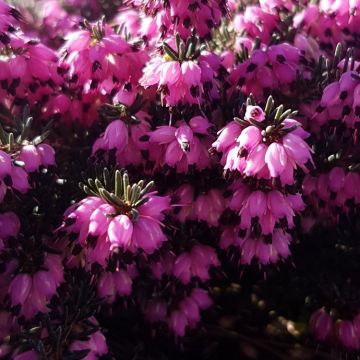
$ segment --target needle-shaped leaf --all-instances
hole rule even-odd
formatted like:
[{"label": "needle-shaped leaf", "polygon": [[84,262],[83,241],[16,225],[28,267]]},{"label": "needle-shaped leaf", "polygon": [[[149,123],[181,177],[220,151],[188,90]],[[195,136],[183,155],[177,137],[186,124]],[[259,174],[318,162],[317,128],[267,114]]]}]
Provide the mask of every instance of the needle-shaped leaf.
[{"label": "needle-shaped leaf", "polygon": [[140,194],[141,190],[139,186],[135,184],[134,184],[132,188],[131,194],[131,198],[130,200],[132,204],[136,203],[138,201]]},{"label": "needle-shaped leaf", "polygon": [[126,198],[124,199],[128,202],[130,201],[131,195],[131,185],[127,185],[126,194]]},{"label": "needle-shaped leaf", "polygon": [[234,117],[234,121],[236,122],[240,125],[244,127],[248,126],[248,122],[244,120],[237,117]]},{"label": "needle-shaped leaf", "polygon": [[165,52],[172,60],[177,61],[178,59],[178,55],[165,41],[163,44],[163,48]]},{"label": "needle-shaped leaf", "polygon": [[105,188],[109,188],[110,184],[110,174],[109,170],[105,167],[103,170],[103,176]]},{"label": "needle-shaped leaf", "polygon": [[96,189],[96,185],[94,180],[91,178],[90,177],[87,181],[89,186],[91,186],[89,187],[95,190]]},{"label": "needle-shaped leaf", "polygon": [[118,197],[115,194],[109,193],[110,197],[112,201],[115,205],[120,207],[124,206],[124,202]]},{"label": "needle-shaped leaf", "polygon": [[276,122],[279,122],[284,109],[284,107],[285,106],[281,105],[277,107],[276,110],[275,116],[274,118]]},{"label": "needle-shaped leaf", "polygon": [[289,109],[285,111],[284,111],[280,117],[279,121],[281,122],[287,118],[288,118],[291,113],[292,115],[292,111],[293,110]]},{"label": "needle-shaped leaf", "polygon": [[123,181],[121,173],[119,170],[116,170],[115,175],[115,196],[119,197],[121,196],[123,192],[122,188],[123,184]]},{"label": "needle-shaped leaf", "polygon": [[127,197],[127,189],[129,185],[129,177],[127,172],[125,172],[122,177],[123,177],[123,196],[126,201],[128,200]]},{"label": "needle-shaped leaf", "polygon": [[99,179],[95,179],[95,185],[97,189],[97,191],[101,192],[100,191],[100,189],[104,189],[104,187],[100,180]]},{"label": "needle-shaped leaf", "polygon": [[148,197],[145,197],[141,198],[138,202],[134,204],[134,208],[135,206],[136,208],[146,203],[149,199]]},{"label": "needle-shaped leaf", "polygon": [[154,181],[150,181],[140,193],[140,197],[144,195],[151,190],[151,189],[154,185]]},{"label": "needle-shaped leaf", "polygon": [[8,139],[9,151],[11,152],[15,143],[14,135],[12,132],[8,134]]},{"label": "needle-shaped leaf", "polygon": [[269,116],[272,110],[274,105],[274,101],[272,96],[269,96],[266,103],[265,110],[265,114]]},{"label": "needle-shaped leaf", "polygon": [[112,203],[112,199],[110,193],[106,190],[104,188],[100,188],[102,189],[99,189],[99,193],[100,195],[103,199],[104,200],[109,203]]}]

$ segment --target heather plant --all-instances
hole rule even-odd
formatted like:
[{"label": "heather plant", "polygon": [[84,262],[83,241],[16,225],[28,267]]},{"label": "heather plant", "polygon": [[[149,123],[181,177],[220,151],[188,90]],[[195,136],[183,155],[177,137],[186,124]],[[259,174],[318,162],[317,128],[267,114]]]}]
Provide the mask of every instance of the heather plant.
[{"label": "heather plant", "polygon": [[360,355],[359,209],[360,201],[360,60],[359,55],[360,1],[128,0],[124,1],[78,0],[0,1],[0,358],[17,360],[138,359],[357,359]]}]

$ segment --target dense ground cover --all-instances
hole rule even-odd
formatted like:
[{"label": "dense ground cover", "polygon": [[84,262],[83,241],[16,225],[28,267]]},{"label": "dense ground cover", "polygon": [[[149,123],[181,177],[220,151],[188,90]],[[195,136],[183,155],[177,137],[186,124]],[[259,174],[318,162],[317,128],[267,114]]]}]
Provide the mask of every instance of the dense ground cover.
[{"label": "dense ground cover", "polygon": [[360,284],[359,280],[360,228],[359,214],[360,194],[360,42],[360,1],[305,1],[167,0],[89,1],[66,0],[0,1],[0,358],[21,360],[54,359],[289,359],[358,358],[360,349]]}]

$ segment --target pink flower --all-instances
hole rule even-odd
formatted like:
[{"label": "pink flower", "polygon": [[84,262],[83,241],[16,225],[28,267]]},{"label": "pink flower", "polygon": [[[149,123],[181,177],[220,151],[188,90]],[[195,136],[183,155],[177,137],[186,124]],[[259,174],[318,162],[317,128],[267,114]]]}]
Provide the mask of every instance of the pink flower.
[{"label": "pink flower", "polygon": [[254,147],[247,157],[246,162],[246,166],[244,170],[244,174],[248,176],[254,176],[262,170],[265,165],[265,156],[267,152],[267,146],[264,144],[259,144],[255,147]]},{"label": "pink flower", "polygon": [[9,288],[9,293],[11,300],[12,305],[14,306],[18,304],[22,304],[21,305],[25,302],[29,295],[32,287],[32,280],[30,275],[22,273],[23,274],[16,275],[12,281]]},{"label": "pink flower", "polygon": [[47,305],[51,299],[56,294],[58,286],[64,281],[63,268],[61,263],[61,259],[58,255],[45,253],[42,266],[38,270],[31,274],[21,273],[15,276],[12,280],[9,287],[9,294],[12,306],[21,305],[20,312],[26,319],[30,319],[40,312],[45,313],[49,311]]},{"label": "pink flower", "polygon": [[[104,188],[95,196],[91,196],[84,199],[78,204],[71,206],[65,213],[65,220],[60,228],[69,233],[78,233],[76,241],[80,246],[86,249],[87,260],[91,263],[96,262],[106,267],[107,257],[118,248],[136,253],[140,248],[149,254],[160,248],[167,239],[162,229],[163,212],[170,209],[170,197],[157,196],[155,191],[150,193],[151,183],[146,189],[143,181],[129,186],[125,192],[122,181],[129,181],[122,179],[121,192],[111,194]],[[128,175],[117,171],[116,183],[119,177],[128,179]]]},{"label": "pink flower", "polygon": [[106,129],[104,136],[104,141],[107,146],[110,150],[114,148],[116,148],[120,151],[122,151],[126,145],[128,140],[128,131],[123,121],[121,120],[116,120],[112,122],[111,122]]},{"label": "pink flower", "polygon": [[183,77],[184,81],[184,83],[191,87],[200,88],[201,84],[201,68],[199,65],[192,61],[184,61],[181,65],[181,73]]},{"label": "pink flower", "polygon": [[329,314],[326,312],[324,308],[321,308],[314,312],[311,316],[310,321],[309,319],[309,324],[311,331],[318,340],[323,341],[328,340],[333,330],[333,321]]},{"label": "pink flower", "polygon": [[131,221],[128,216],[124,215],[118,215],[110,222],[108,230],[108,234],[109,240],[113,247],[122,247],[129,248],[131,239],[133,232],[133,225]]},{"label": "pink flower", "polygon": [[191,118],[189,122],[189,125],[193,132],[199,134],[208,135],[208,131],[209,129],[212,125],[207,119],[201,116],[196,116],[192,118]]},{"label": "pink flower", "polygon": [[343,169],[338,167],[336,167],[332,169],[329,174],[329,189],[334,192],[338,192],[344,187],[345,183],[345,173]]},{"label": "pink flower", "polygon": [[63,266],[61,257],[57,255],[53,254],[47,254],[44,260],[44,264],[51,275],[57,287],[64,281],[64,268]]},{"label": "pink flower", "polygon": [[103,298],[109,303],[113,303],[115,300],[115,296],[116,292],[115,288],[114,279],[111,273],[107,272],[103,272],[99,278],[97,285],[97,291],[99,296]]},{"label": "pink flower", "polygon": [[45,167],[55,165],[55,151],[50,145],[46,144],[41,144],[37,146],[30,144],[22,146],[20,153],[18,157],[19,160],[24,162],[24,168],[27,172],[31,172],[38,171],[41,165]]},{"label": "pink flower", "polygon": [[11,158],[8,154],[1,150],[0,151],[0,177],[2,178],[11,173]]},{"label": "pink flower", "polygon": [[265,157],[265,162],[267,165],[269,169],[270,175],[272,177],[277,177],[284,172],[285,169],[287,165],[287,158],[284,147],[282,145],[275,143],[271,143],[273,144],[270,144],[266,152]]},{"label": "pink flower", "polygon": [[227,149],[232,145],[233,145],[236,139],[238,138],[242,131],[242,129],[239,125],[239,124],[234,121],[233,121],[228,124],[222,129],[218,132],[218,137],[214,143],[211,145],[219,152],[223,152]]},{"label": "pink flower", "polygon": [[247,230],[255,223],[260,225],[259,231],[264,235],[273,234],[276,225],[279,227],[285,227],[282,220],[286,219],[286,228],[291,229],[294,225],[294,214],[304,210],[305,206],[300,194],[286,195],[277,190],[266,191],[257,190],[251,192],[247,185],[239,181],[231,185],[231,189],[234,193],[229,205],[231,209],[238,212],[240,216],[240,229]]},{"label": "pink flower", "polygon": [[[204,101],[204,97],[211,98],[218,98],[217,85],[215,78],[217,69],[211,66],[211,58],[205,53],[197,59],[192,57],[181,60],[176,58],[168,58],[167,55],[163,57],[156,56],[151,59],[143,70],[143,76],[139,81],[141,86],[147,88],[152,86],[156,86],[158,91],[161,95],[161,103],[167,106],[175,106],[179,104],[194,104],[198,105]],[[211,86],[204,86],[204,84],[211,84]]]},{"label": "pink flower", "polygon": [[37,147],[37,151],[40,155],[41,159],[41,164],[45,167],[55,165],[55,151],[50,145],[43,143],[45,144],[39,144]]},{"label": "pink flower", "polygon": [[40,296],[51,299],[50,298],[56,293],[57,283],[56,285],[56,280],[52,274],[50,269],[49,268],[50,271],[37,271],[33,278],[33,285],[37,290]]},{"label": "pink flower", "polygon": [[106,233],[108,230],[109,225],[111,221],[111,218],[109,218],[109,214],[115,214],[115,208],[112,206],[108,204],[102,204],[92,212],[90,216],[90,220],[88,230],[89,234],[93,236],[100,236]]},{"label": "pink flower", "polygon": [[257,127],[253,126],[249,126],[244,129],[240,134],[237,140],[240,146],[240,149],[245,149],[248,151],[250,151],[258,145],[262,139],[260,130]]},{"label": "pink flower", "polygon": [[186,152],[190,150],[190,145],[193,141],[193,134],[192,130],[189,126],[184,124],[184,125],[179,126],[175,132],[175,136],[182,150]]},{"label": "pink flower", "polygon": [[170,197],[166,196],[162,196],[152,195],[141,207],[141,215],[144,217],[151,217],[156,218],[162,220],[164,217],[163,212],[169,209],[170,207]]},{"label": "pink flower", "polygon": [[[213,144],[212,153],[214,149],[223,153],[221,163],[225,170],[236,171],[246,176],[267,179],[276,178],[280,178],[282,185],[290,185],[294,183],[294,172],[299,166],[304,172],[308,172],[307,166],[313,163],[311,155],[312,151],[307,143],[303,139],[307,137],[308,133],[301,129],[301,124],[292,118],[281,118],[280,114],[276,120],[273,112],[274,119],[270,119],[270,115],[266,118],[263,110],[257,106],[249,105],[248,104],[244,120],[237,118],[220,131],[218,139]],[[257,121],[249,115],[253,110],[257,113],[253,117],[258,117]],[[270,96],[268,102],[274,102]]]},{"label": "pink flower", "polygon": [[24,169],[28,172],[32,172],[38,170],[41,164],[41,157],[36,148],[34,145],[26,145],[22,147],[19,157],[19,159],[25,163]]},{"label": "pink flower", "polygon": [[29,190],[30,186],[28,182],[28,175],[26,171],[23,168],[14,166],[11,170],[12,187],[22,193],[26,193]]},{"label": "pink flower", "polygon": [[[229,90],[230,95],[238,88],[247,95],[253,94],[258,100],[263,100],[265,96],[264,89],[276,90],[281,89],[280,91],[284,93],[292,93],[290,86],[296,79],[298,71],[305,76],[307,76],[307,69],[300,63],[300,50],[292,45],[283,42],[283,43],[252,51],[248,59],[238,64],[236,68],[230,73],[229,80],[232,86]],[[267,38],[271,31],[263,33]],[[254,16],[251,20],[256,19]]]},{"label": "pink flower", "polygon": [[196,288],[194,289],[193,289],[190,295],[193,300],[197,303],[200,309],[205,310],[209,308],[213,303],[213,302],[209,295],[207,291],[200,288]]},{"label": "pink flower", "polygon": [[174,264],[174,276],[175,276],[184,283],[189,283],[192,275],[191,272],[191,257],[189,253],[184,253],[177,257],[177,258]]},{"label": "pink flower", "polygon": [[255,120],[259,122],[262,122],[265,118],[265,114],[261,107],[249,105],[248,107],[247,105],[246,112],[244,118],[246,120]]},{"label": "pink flower", "polygon": [[287,157],[291,160],[296,164],[305,169],[305,165],[308,161],[312,162],[311,155],[311,151],[309,145],[303,140],[298,136],[292,133],[285,135],[283,141],[283,145],[286,152]]},{"label": "pink flower", "polygon": [[182,312],[186,317],[189,323],[192,324],[190,323],[196,324],[200,319],[200,313],[198,305],[191,297],[186,297],[180,304],[180,308]]},{"label": "pink flower", "polygon": [[185,331],[186,327],[188,324],[188,320],[184,312],[177,310],[171,313],[169,321],[169,326],[171,329],[175,334],[177,336],[183,337],[185,335]]},{"label": "pink flower", "polygon": [[265,265],[271,263],[275,263],[282,259],[285,259],[290,256],[290,251],[289,246],[291,241],[291,237],[288,233],[281,229],[274,228],[271,232],[267,230],[267,238],[261,235],[254,236],[248,228],[242,236],[239,227],[229,227],[224,228],[220,245],[224,249],[230,246],[235,246],[239,248],[241,256],[241,263],[246,265],[251,264],[252,260],[257,260],[260,264]]},{"label": "pink flower", "polygon": [[336,331],[339,342],[344,346],[348,348],[354,349],[358,349],[359,347],[359,339],[358,335],[355,330],[353,323],[349,320],[339,320],[336,325]]},{"label": "pink flower", "polygon": [[169,61],[167,62],[166,62],[162,65],[160,74],[159,79],[159,85],[164,85],[168,86],[168,87],[177,83],[180,77],[181,72],[181,68],[179,63],[176,61]]},{"label": "pink flower", "polygon": [[220,217],[225,209],[225,201],[221,193],[218,189],[212,189],[206,194],[202,194],[197,197],[193,204],[193,210],[192,215],[195,219],[206,221],[209,225],[213,226],[217,226]]},{"label": "pink flower", "polygon": [[158,1],[146,0],[133,0],[130,2],[142,7],[147,15],[154,17],[157,25],[157,32],[165,36],[167,33],[172,34],[176,31],[184,39],[191,34],[191,29],[195,29],[196,33],[202,38],[208,37],[210,34],[212,29],[218,27],[220,24],[221,17],[226,14],[227,8],[226,0],[213,0],[210,2],[197,2],[195,3],[189,0],[186,0],[180,3],[174,0],[171,0],[165,4]]},{"label": "pink flower", "polygon": [[18,233],[20,229],[20,221],[16,214],[13,212],[5,212],[7,213],[0,214],[0,238],[5,239],[9,238],[10,237],[17,237]]},{"label": "pink flower", "polygon": [[355,334],[356,332],[357,337],[359,337],[360,333],[360,314],[357,314],[353,319],[353,323]]},{"label": "pink flower", "polygon": [[259,6],[253,6],[247,5],[243,13],[239,13],[235,16],[234,21],[234,27],[237,32],[241,32],[245,29],[249,37],[254,38],[259,37],[262,42],[268,43],[270,39],[270,34],[275,31],[278,26],[279,18],[277,14],[271,12],[267,9],[265,9]]},{"label": "pink flower", "polygon": [[100,331],[96,331],[90,335],[88,340],[85,341],[81,340],[76,340],[71,343],[69,347],[70,350],[73,351],[90,350],[84,359],[89,360],[96,359],[103,355],[107,354],[108,350],[105,337]]},{"label": "pink flower", "polygon": [[[110,27],[100,22],[96,24],[86,24],[86,29],[67,34],[67,40],[63,47],[63,51],[67,51],[67,55],[60,65],[66,70],[68,78],[74,80],[79,84],[84,84],[88,81],[93,79],[99,82],[104,81],[114,76],[120,81],[126,82],[132,75],[135,82],[139,77],[141,64],[144,59],[144,54],[140,51],[137,56],[134,55],[131,45],[126,42],[122,37],[114,33]],[[133,69],[129,68],[132,63]]]},{"label": "pink flower", "polygon": [[290,235],[279,229],[275,229],[272,235],[273,240],[271,244],[267,243],[264,238],[254,238],[250,236],[249,231],[244,238],[240,240],[239,244],[241,249],[241,263],[246,264],[250,264],[253,259],[257,259],[261,264],[266,265],[270,263],[276,263],[279,259],[288,257],[290,255],[289,246],[291,239]]},{"label": "pink flower", "polygon": [[194,194],[194,190],[192,186],[188,184],[183,184],[185,185],[182,185],[174,191],[174,196],[176,197],[177,201],[177,206],[175,209],[175,216],[179,221],[184,222],[188,219],[192,218],[193,208]]},{"label": "pink flower", "polygon": [[[123,107],[123,113],[120,117],[121,119],[112,121],[107,127],[104,134],[100,136],[93,146],[93,155],[100,149],[108,151],[115,149],[117,161],[119,165],[124,166],[131,164],[134,165],[139,165],[145,162],[141,154],[141,150],[147,150],[148,146],[148,143],[141,140],[144,136],[147,137],[147,134],[150,130],[150,125],[146,119],[148,115],[142,111],[137,112],[133,117],[126,114],[135,101],[135,96],[130,102],[129,107],[126,109],[123,104],[121,105],[114,105],[114,107],[118,106]],[[115,96],[118,102],[119,96],[119,92]],[[134,120],[136,117],[136,123]]]},{"label": "pink flower", "polygon": [[43,95],[52,93],[52,87],[48,84],[57,85],[61,84],[61,79],[56,71],[57,65],[57,57],[54,51],[42,44],[36,40],[32,40],[19,31],[15,32],[13,31],[7,35],[6,54],[2,55],[1,64],[0,79],[7,84],[5,88],[9,97],[19,96],[28,98],[30,104],[40,100]]},{"label": "pink flower", "polygon": [[[167,239],[163,232],[159,223],[159,220],[154,217],[142,215],[142,209],[138,209],[140,210],[140,215],[135,227],[134,228],[132,242],[133,240],[133,247],[143,249],[146,253],[151,254],[157,249],[159,249],[162,245]],[[157,217],[161,216],[160,212]]]},{"label": "pink flower", "polygon": [[197,245],[192,248],[191,253],[184,253],[178,256],[174,264],[173,274],[180,280],[185,284],[189,283],[192,277],[198,277],[201,281],[205,281],[209,279],[209,273],[208,273],[210,266],[219,266],[219,261],[215,252],[214,249],[208,246],[201,245]]},{"label": "pink flower", "polygon": [[41,295],[36,287],[32,287],[31,294],[23,305],[21,311],[21,312],[27,320],[28,319],[32,319],[36,314],[41,313],[45,313],[49,311],[49,308],[46,306],[48,302],[48,299]]},{"label": "pink flower", "polygon": [[123,270],[119,270],[114,273],[114,283],[116,290],[120,297],[121,296],[127,296],[131,294],[132,290],[132,280],[128,273]]},{"label": "pink flower", "polygon": [[189,165],[194,165],[200,170],[206,168],[209,164],[210,159],[207,150],[210,138],[207,130],[210,126],[209,122],[204,118],[199,116],[189,120],[189,125],[182,121],[177,122],[176,126],[160,126],[154,132],[148,132],[150,145],[155,144],[163,145],[159,148],[150,146],[150,158],[158,163],[162,166],[166,164],[172,167],[176,167],[177,172],[187,172]]},{"label": "pink flower", "polygon": [[141,23],[141,19],[139,15],[139,11],[138,11],[134,9],[128,9],[124,8],[126,9],[121,9],[116,15],[114,21],[117,25],[122,26],[120,25],[125,25],[126,28],[128,33],[135,37],[135,36],[139,34],[140,30]]}]

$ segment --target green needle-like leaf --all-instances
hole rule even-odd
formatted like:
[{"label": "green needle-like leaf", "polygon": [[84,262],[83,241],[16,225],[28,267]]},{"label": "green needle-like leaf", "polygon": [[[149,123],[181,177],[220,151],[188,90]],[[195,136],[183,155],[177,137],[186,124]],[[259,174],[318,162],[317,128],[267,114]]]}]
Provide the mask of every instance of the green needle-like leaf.
[{"label": "green needle-like leaf", "polygon": [[105,188],[109,188],[110,184],[110,174],[109,170],[105,167],[103,170],[103,176]]},{"label": "green needle-like leaf", "polygon": [[280,117],[279,121],[280,119],[280,123],[281,122],[287,118],[288,118],[289,115],[292,114],[292,110],[290,109],[286,110],[285,113],[284,111]]},{"label": "green needle-like leaf", "polygon": [[104,200],[109,203],[112,203],[112,199],[110,193],[106,190],[104,188],[100,188],[99,191],[100,196],[104,199],[102,200]]},{"label": "green needle-like leaf", "polygon": [[87,178],[88,185],[91,187],[89,188],[96,189],[95,181],[91,178],[90,178],[88,180]]},{"label": "green needle-like leaf", "polygon": [[127,185],[126,194],[126,198],[125,198],[128,203],[131,197],[131,185]]},{"label": "green needle-like leaf", "polygon": [[274,105],[274,101],[272,96],[269,96],[266,103],[265,110],[265,114],[269,116],[272,110]]},{"label": "green needle-like leaf", "polygon": [[98,191],[100,192],[100,189],[104,189],[104,187],[100,180],[99,179],[95,179],[95,185]]},{"label": "green needle-like leaf", "polygon": [[123,177],[123,196],[126,201],[128,200],[127,197],[127,189],[129,185],[129,177],[127,172],[125,172],[122,177]]},{"label": "green needle-like leaf", "polygon": [[14,138],[14,134],[13,133],[9,133],[8,135],[8,139],[9,151],[11,152],[13,148],[13,146],[15,142]]},{"label": "green needle-like leaf", "polygon": [[148,192],[150,191],[154,184],[154,182],[152,181],[148,183],[145,187],[140,193],[140,197],[144,195]]},{"label": "green needle-like leaf", "polygon": [[115,194],[109,193],[110,197],[111,198],[113,203],[116,205],[121,207],[124,206],[124,202],[118,197]]},{"label": "green needle-like leaf", "polygon": [[133,184],[131,198],[130,200],[132,204],[136,203],[138,201],[141,190],[139,186],[135,184],[135,187]]},{"label": "green needle-like leaf", "polygon": [[145,182],[143,181],[145,180],[140,180],[137,185],[140,187],[140,191],[143,187]]},{"label": "green needle-like leaf", "polygon": [[118,170],[116,170],[115,175],[115,196],[120,197],[123,192],[122,187],[123,184],[121,172]]},{"label": "green needle-like leaf", "polygon": [[274,119],[275,119],[276,122],[279,122],[284,109],[284,107],[285,106],[281,105],[277,107]]},{"label": "green needle-like leaf", "polygon": [[237,117],[234,117],[234,121],[238,123],[240,125],[245,127],[248,126],[248,122],[244,120]]},{"label": "green needle-like leaf", "polygon": [[178,55],[168,44],[164,42],[163,44],[163,48],[165,52],[172,60],[177,61],[178,59]]},{"label": "green needle-like leaf", "polygon": [[137,202],[134,204],[135,209],[136,208],[142,205],[148,201],[149,199],[148,197],[144,197],[142,198]]}]

